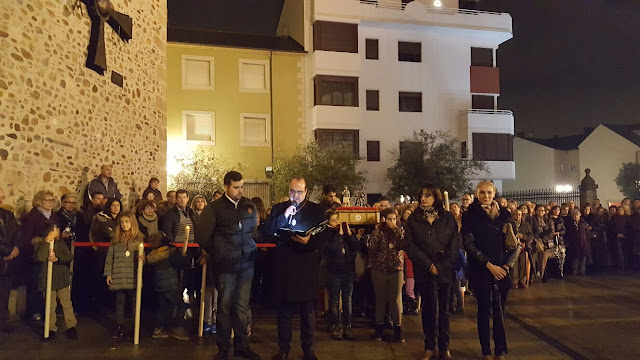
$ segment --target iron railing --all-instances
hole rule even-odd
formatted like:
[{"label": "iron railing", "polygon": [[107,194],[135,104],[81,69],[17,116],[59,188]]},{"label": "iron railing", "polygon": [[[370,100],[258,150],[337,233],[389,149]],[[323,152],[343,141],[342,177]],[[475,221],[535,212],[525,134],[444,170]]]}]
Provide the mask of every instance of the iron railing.
[{"label": "iron railing", "polygon": [[545,205],[551,201],[555,201],[559,205],[563,203],[566,203],[572,200],[577,204],[579,204],[580,194],[579,190],[575,189],[569,192],[558,192],[554,189],[548,188],[550,189],[533,189],[505,192],[499,195],[499,197],[503,197],[509,200],[516,200],[520,204],[525,201],[529,201]]},{"label": "iron railing", "polygon": [[[452,15],[459,14],[478,15],[482,14],[497,15],[502,15],[502,13],[475,10],[454,8],[437,7],[433,6],[424,5],[425,10],[429,13],[434,13]],[[404,10],[407,4],[403,3],[392,2],[388,2],[383,0],[356,0],[363,4],[375,6],[379,8],[386,8],[391,9]]]}]

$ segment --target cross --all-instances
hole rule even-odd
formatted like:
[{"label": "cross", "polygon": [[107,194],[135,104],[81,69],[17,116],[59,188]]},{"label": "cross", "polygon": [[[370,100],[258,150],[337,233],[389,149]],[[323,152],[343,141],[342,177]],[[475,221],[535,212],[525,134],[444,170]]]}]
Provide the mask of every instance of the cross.
[{"label": "cross", "polygon": [[132,37],[132,18],[125,14],[115,11],[113,5],[110,0],[81,0],[86,4],[92,24],[91,29],[91,35],[88,50],[88,54],[86,66],[91,69],[102,75],[107,68],[104,32],[104,23],[107,22],[119,36],[123,41],[128,42]]}]

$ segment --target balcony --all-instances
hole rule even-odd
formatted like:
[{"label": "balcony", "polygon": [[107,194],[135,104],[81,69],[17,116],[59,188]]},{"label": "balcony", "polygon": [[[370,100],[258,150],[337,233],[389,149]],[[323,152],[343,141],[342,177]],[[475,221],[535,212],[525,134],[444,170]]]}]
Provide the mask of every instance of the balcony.
[{"label": "balcony", "polygon": [[509,110],[499,110],[477,109],[466,110],[466,124],[462,124],[462,128],[468,128],[469,134],[474,133],[499,133],[514,134],[514,119],[513,112]]},{"label": "balcony", "polygon": [[313,107],[312,116],[313,129],[360,129],[362,124],[361,117],[362,117],[362,113],[359,107],[345,106],[317,105]]},{"label": "balcony", "polygon": [[358,77],[360,74],[360,70],[361,59],[359,53],[338,52],[317,50],[312,53],[311,57],[313,76],[320,74],[321,75],[353,76]]},{"label": "balcony", "polygon": [[513,36],[511,15],[504,13],[497,13],[463,9],[428,6],[417,1],[405,5],[398,0],[314,0],[313,5],[313,20],[338,21],[350,18],[352,21],[373,22],[398,28],[405,27],[423,26],[438,27],[451,30],[460,35],[478,35],[478,30],[487,31],[486,35],[501,43],[509,39]]}]

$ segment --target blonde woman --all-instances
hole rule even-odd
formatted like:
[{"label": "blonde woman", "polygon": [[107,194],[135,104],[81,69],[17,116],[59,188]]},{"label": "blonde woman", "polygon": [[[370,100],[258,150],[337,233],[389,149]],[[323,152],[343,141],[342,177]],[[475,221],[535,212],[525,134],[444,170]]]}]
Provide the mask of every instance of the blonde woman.
[{"label": "blonde woman", "polygon": [[107,253],[103,275],[106,277],[106,283],[110,291],[114,291],[116,296],[116,324],[112,338],[123,338],[125,333],[124,322],[124,308],[127,296],[130,304],[134,304],[134,290],[136,287],[136,282],[135,269],[138,257],[144,259],[144,253],[137,254],[140,244],[143,240],[143,236],[139,231],[138,224],[134,212],[126,211],[121,214],[110,246]]}]

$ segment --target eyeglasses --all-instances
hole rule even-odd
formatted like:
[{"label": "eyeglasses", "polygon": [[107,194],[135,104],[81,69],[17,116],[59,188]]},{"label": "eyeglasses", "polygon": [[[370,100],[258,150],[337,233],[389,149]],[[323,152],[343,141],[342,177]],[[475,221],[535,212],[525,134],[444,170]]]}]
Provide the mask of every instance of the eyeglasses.
[{"label": "eyeglasses", "polygon": [[64,201],[65,204],[77,204],[77,201]]},{"label": "eyeglasses", "polygon": [[290,188],[289,193],[293,195],[293,194],[298,195],[302,195],[304,194],[306,190],[299,190],[297,191],[293,189],[291,189]]},{"label": "eyeglasses", "polygon": [[43,199],[44,202],[53,202],[56,200],[54,199]]}]

